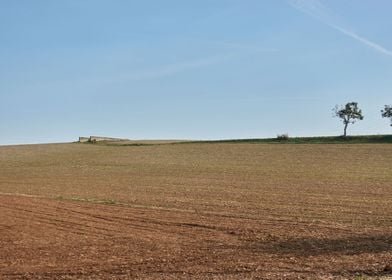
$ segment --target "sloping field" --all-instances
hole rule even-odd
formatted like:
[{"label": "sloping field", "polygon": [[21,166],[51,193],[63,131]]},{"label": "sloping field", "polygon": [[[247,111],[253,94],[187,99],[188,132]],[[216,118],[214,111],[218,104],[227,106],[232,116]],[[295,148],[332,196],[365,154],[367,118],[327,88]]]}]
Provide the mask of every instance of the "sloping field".
[{"label": "sloping field", "polygon": [[322,278],[343,279],[363,276],[371,278],[386,278],[392,275],[392,144],[322,145],[222,144],[177,144],[142,146],[114,146],[69,144],[0,147],[0,279],[126,279],[130,278],[165,279],[231,279],[258,278],[275,279]]}]

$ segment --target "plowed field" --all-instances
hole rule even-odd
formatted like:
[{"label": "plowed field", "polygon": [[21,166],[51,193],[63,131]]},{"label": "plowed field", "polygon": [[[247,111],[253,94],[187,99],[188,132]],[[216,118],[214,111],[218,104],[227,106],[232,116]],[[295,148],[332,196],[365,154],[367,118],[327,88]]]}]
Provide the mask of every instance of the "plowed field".
[{"label": "plowed field", "polygon": [[388,279],[392,274],[392,145],[284,145],[254,144],[172,144],[132,147],[68,144],[0,147],[0,279],[303,279]]}]

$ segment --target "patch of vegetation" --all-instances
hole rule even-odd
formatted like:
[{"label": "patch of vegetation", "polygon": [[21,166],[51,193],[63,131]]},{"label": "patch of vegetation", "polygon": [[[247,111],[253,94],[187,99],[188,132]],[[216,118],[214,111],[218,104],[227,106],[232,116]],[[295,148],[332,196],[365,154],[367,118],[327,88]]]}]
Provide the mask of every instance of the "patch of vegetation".
[{"label": "patch of vegetation", "polygon": [[237,139],[221,140],[201,141],[197,141],[177,143],[172,144],[205,143],[243,143],[256,144],[261,143],[272,144],[276,143],[277,144],[355,144],[392,143],[392,135],[366,135],[364,136],[333,136],[311,137],[292,137],[283,139],[280,137],[274,138],[252,139]]}]

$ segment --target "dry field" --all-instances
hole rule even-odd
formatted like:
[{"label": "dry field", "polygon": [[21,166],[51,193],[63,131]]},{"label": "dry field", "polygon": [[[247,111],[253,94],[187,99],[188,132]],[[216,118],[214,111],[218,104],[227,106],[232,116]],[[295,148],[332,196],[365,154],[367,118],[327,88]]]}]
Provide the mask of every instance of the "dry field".
[{"label": "dry field", "polygon": [[169,144],[145,146],[110,146],[87,144],[62,144],[0,147],[0,279],[286,279],[392,279],[392,145],[384,144],[329,145],[239,144]]}]

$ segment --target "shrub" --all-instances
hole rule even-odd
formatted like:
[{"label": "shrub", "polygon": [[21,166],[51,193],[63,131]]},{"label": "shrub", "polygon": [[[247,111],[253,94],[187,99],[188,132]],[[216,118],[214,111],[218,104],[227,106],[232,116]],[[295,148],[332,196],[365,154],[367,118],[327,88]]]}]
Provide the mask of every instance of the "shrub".
[{"label": "shrub", "polygon": [[285,134],[278,134],[277,137],[278,140],[282,140],[286,141],[289,140],[289,136],[286,132]]}]

